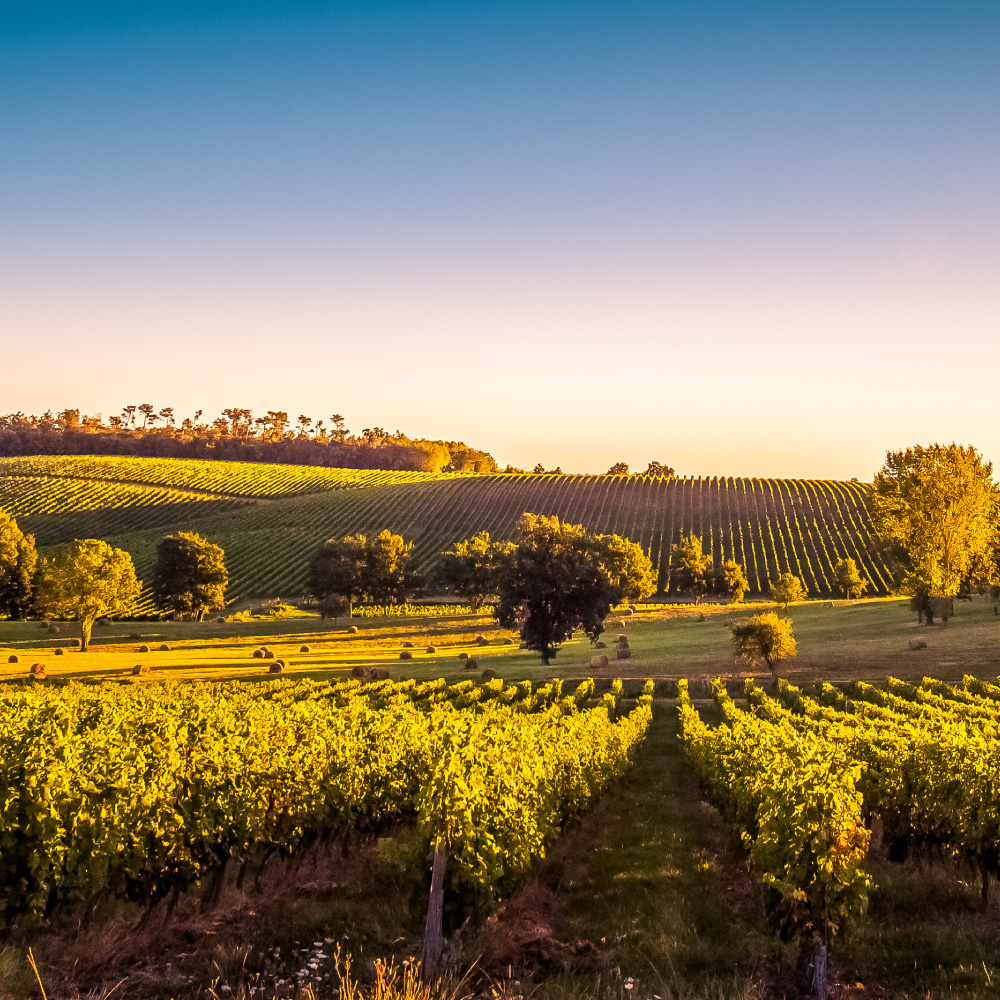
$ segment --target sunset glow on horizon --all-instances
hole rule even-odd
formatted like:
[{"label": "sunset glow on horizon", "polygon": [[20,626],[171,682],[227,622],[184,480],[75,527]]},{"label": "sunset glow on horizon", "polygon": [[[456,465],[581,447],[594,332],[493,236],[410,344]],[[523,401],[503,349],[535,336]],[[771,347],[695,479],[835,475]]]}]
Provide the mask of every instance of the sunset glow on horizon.
[{"label": "sunset glow on horizon", "polygon": [[242,406],[325,419],[339,411],[353,431],[376,425],[420,437],[462,440],[509,464],[598,473],[620,459],[639,471],[653,458],[686,475],[870,478],[890,448],[957,439],[1000,461],[1000,426],[994,416],[1000,344],[1000,65],[996,58],[1000,12],[992,5],[849,3],[820,7],[784,3],[570,4],[159,4],[47,5],[0,13],[4,57],[0,82],[0,326],[5,364],[0,413],[74,407],[107,416],[132,402],[174,407],[178,417]]}]

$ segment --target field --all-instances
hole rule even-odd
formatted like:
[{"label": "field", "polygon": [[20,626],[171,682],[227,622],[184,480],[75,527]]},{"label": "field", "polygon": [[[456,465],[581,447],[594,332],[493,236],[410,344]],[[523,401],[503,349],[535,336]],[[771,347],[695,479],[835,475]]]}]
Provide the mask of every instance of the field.
[{"label": "field", "polygon": [[[749,872],[732,822],[707,802],[680,746],[675,681],[690,677],[699,713],[714,726],[723,719],[707,697],[712,677],[727,676],[735,696],[747,675],[764,685],[769,676],[733,662],[727,639],[729,620],[757,609],[678,607],[643,611],[610,626],[628,635],[633,657],[593,672],[589,642],[573,639],[547,669],[483,616],[355,620],[354,627],[309,616],[233,622],[103,625],[86,655],[65,647],[68,628],[52,634],[38,622],[0,622],[0,661],[16,654],[18,663],[3,665],[8,691],[33,691],[24,681],[31,662],[44,662],[49,672],[43,687],[57,695],[62,680],[119,680],[106,712],[129,694],[172,690],[155,680],[255,680],[264,700],[304,685],[345,684],[354,665],[387,669],[394,682],[479,682],[485,668],[507,681],[564,679],[564,694],[592,674],[598,701],[615,676],[623,676],[625,697],[638,695],[647,676],[658,683],[653,721],[630,774],[613,782],[600,800],[566,828],[488,920],[471,924],[452,959],[465,982],[457,995],[545,1000],[675,997],[760,999],[797,996],[791,975],[794,954],[769,929],[759,877]],[[95,905],[93,926],[60,925],[31,937],[51,997],[100,996],[125,975],[130,998],[297,996],[291,985],[310,983],[320,999],[333,995],[335,942],[355,954],[358,974],[372,976],[372,958],[418,954],[427,884],[397,869],[378,844],[384,830],[352,839],[346,853],[313,850],[271,862],[260,878],[238,884],[238,865],[216,886],[212,877],[146,918],[140,904],[110,900]],[[1000,959],[995,937],[998,903],[980,904],[980,874],[959,859],[914,853],[902,864],[879,849],[866,860],[875,884],[862,928],[836,941],[831,960],[831,995],[991,997]],[[977,598],[945,626],[919,627],[904,601],[812,602],[791,607],[801,654],[781,670],[801,688],[821,679],[883,681],[888,674],[916,684],[926,674],[957,682],[968,672],[988,680],[1000,673],[999,626],[990,603]],[[33,996],[21,946],[0,949],[0,995]],[[276,680],[252,653],[264,645],[288,665]],[[467,671],[462,652],[478,659],[477,671]],[[920,635],[928,648],[910,651],[909,640]],[[136,662],[150,665],[150,674],[132,677]],[[208,892],[215,901],[205,910],[200,900]]]},{"label": "field", "polygon": [[556,514],[594,530],[625,535],[644,546],[656,569],[661,592],[669,586],[669,547],[685,533],[696,532],[717,561],[733,558],[745,567],[753,597],[767,592],[770,580],[788,570],[801,577],[813,597],[834,596],[832,574],[837,559],[852,556],[871,583],[870,595],[888,594],[892,577],[874,543],[864,484],[854,482],[740,479],[668,479],[637,476],[479,475],[379,472],[187,460],[89,457],[37,457],[0,460],[0,502],[45,546],[85,536],[105,538],[132,553],[141,577],[150,570],[156,540],[167,530],[195,529],[225,548],[233,595],[242,599],[302,595],[308,556],[327,536],[391,528],[413,542],[419,564],[429,571],[440,553],[455,541],[484,529],[499,537],[510,537],[522,512]]}]

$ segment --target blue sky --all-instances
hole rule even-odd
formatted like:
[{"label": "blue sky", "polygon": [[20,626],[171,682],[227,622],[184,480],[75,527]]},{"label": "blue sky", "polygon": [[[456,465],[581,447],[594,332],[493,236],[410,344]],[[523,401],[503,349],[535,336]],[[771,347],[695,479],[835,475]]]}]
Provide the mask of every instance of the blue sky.
[{"label": "blue sky", "polygon": [[1000,8],[988,4],[852,3],[409,3],[405,4],[0,4],[0,326],[7,369],[0,410],[72,406],[108,413],[131,401],[212,413],[232,405],[347,417],[352,429],[376,424],[416,435],[466,439],[513,463],[598,472],[620,457],[638,467],[653,457],[694,475],[870,476],[887,448],[956,437],[1000,458],[994,399],[1000,325]]}]

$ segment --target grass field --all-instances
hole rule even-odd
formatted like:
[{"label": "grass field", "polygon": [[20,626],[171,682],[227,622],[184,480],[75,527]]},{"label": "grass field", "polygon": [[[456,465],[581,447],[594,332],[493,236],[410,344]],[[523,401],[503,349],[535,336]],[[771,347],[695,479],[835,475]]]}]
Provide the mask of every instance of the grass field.
[{"label": "grass field", "polygon": [[156,540],[166,531],[192,528],[225,548],[234,598],[297,597],[303,593],[308,557],[327,536],[392,529],[415,543],[416,558],[425,571],[431,569],[441,550],[484,528],[497,536],[510,537],[522,512],[555,514],[596,531],[620,533],[643,545],[655,566],[661,591],[669,585],[669,548],[684,534],[695,532],[717,561],[733,557],[745,567],[753,596],[763,594],[778,574],[789,570],[802,578],[813,597],[832,596],[833,567],[839,558],[852,556],[871,583],[870,594],[887,594],[891,588],[890,572],[874,545],[865,484],[826,481],[549,475],[472,475],[330,469],[232,462],[83,456],[0,459],[0,500],[44,546],[87,536],[104,538],[132,552],[141,577],[149,575]]}]

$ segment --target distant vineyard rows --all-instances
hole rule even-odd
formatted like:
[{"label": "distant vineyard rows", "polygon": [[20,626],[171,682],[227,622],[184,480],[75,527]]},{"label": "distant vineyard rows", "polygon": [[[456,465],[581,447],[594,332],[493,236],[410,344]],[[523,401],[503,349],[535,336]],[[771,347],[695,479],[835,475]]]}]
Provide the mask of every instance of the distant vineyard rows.
[{"label": "distant vineyard rows", "polygon": [[[413,541],[422,570],[430,570],[443,548],[484,528],[499,537],[510,537],[523,511],[557,515],[595,530],[623,534],[642,544],[656,567],[661,591],[668,587],[670,546],[686,533],[699,534],[716,561],[733,558],[745,567],[753,595],[765,593],[777,575],[790,570],[802,579],[813,597],[834,595],[833,569],[839,558],[852,557],[872,584],[870,593],[886,594],[892,586],[891,573],[879,555],[866,502],[868,486],[855,482],[759,479],[674,479],[614,476],[526,475],[434,476],[429,474],[356,472],[305,468],[303,474],[338,474],[351,486],[317,494],[263,498],[251,503],[226,500],[172,507],[176,521],[141,522],[142,512],[128,509],[24,519],[27,530],[37,530],[44,544],[84,535],[88,519],[93,519],[93,532],[133,551],[141,575],[149,572],[155,538],[165,530],[192,527],[225,547],[234,593],[242,597],[293,596],[303,593],[308,556],[325,537],[391,528]],[[177,460],[139,459],[145,466],[159,463],[182,470],[177,480],[190,487],[194,481],[222,483],[224,471],[206,470],[199,481],[184,466],[201,468],[215,463]],[[265,479],[275,470],[301,471],[296,467],[220,463],[244,476],[261,470]],[[166,477],[168,471],[152,468],[145,475]],[[233,495],[233,481],[228,479],[224,492]],[[266,489],[278,489],[271,479]]]}]

